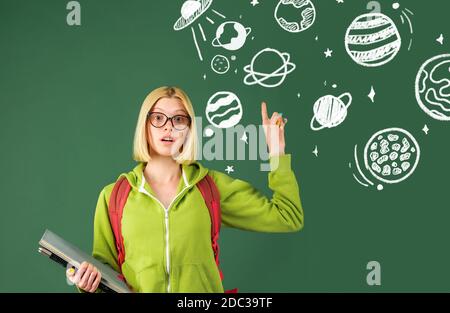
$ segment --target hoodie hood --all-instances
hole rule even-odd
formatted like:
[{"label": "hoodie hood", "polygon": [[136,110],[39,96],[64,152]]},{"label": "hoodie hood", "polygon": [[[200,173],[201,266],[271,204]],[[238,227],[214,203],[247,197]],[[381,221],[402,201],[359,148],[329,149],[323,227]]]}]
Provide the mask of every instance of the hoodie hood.
[{"label": "hoodie hood", "polygon": [[[182,164],[182,178],[184,182],[185,187],[190,187],[196,184],[203,178],[208,174],[208,169],[202,166],[199,162],[196,161],[190,164]],[[133,188],[140,189],[143,184],[143,172],[147,163],[141,162],[127,173],[122,173],[119,177],[125,176],[132,187]]]}]

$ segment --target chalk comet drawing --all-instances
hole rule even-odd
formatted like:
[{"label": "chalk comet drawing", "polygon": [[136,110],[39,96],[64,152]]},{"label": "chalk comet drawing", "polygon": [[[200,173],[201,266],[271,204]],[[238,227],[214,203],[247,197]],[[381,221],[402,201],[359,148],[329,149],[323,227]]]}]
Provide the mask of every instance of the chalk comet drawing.
[{"label": "chalk comet drawing", "polygon": [[243,113],[242,106],[239,98],[233,92],[225,91],[219,91],[210,97],[207,103],[206,109],[205,113],[208,120],[211,124],[218,128],[227,128],[232,127],[239,123],[242,117]]},{"label": "chalk comet drawing", "polygon": [[[252,59],[250,64],[244,67],[244,71],[248,74],[244,78],[244,84],[249,85],[253,85],[258,84],[264,87],[271,88],[276,87],[282,84],[288,74],[295,70],[296,66],[294,63],[290,62],[290,57],[289,53],[283,52],[270,48],[265,48],[257,53]],[[271,64],[272,68],[271,71],[266,71],[261,68],[267,63]],[[278,67],[274,66],[274,60],[277,59]]]},{"label": "chalk comet drawing", "polygon": [[[228,21],[223,23],[218,27],[216,31],[216,35],[212,42],[212,46],[217,47],[221,47],[227,50],[232,51],[239,50],[245,44],[247,37],[251,32],[251,27],[244,27],[241,23],[233,21]],[[233,34],[233,37],[230,37],[230,34]]]},{"label": "chalk comet drawing", "polygon": [[[298,33],[304,31],[309,28],[314,24],[316,17],[316,10],[314,5],[312,1],[308,0],[280,0],[277,5],[274,12],[274,19],[278,22],[279,26],[286,31],[293,33]],[[288,20],[284,17],[293,15],[294,10],[297,16],[300,18],[296,20]]]},{"label": "chalk comet drawing", "polygon": [[[197,36],[194,27],[191,25],[207,12],[211,5],[214,0],[188,0],[183,3],[180,12],[181,16],[179,18],[175,23],[173,27],[174,31],[179,31],[191,26],[191,30],[194,43],[200,60],[203,61],[203,58],[199,44],[197,40]],[[202,36],[204,42],[206,38],[203,28],[199,22],[198,27]],[[210,10],[215,14],[222,18],[227,18],[222,14],[214,9]],[[209,23],[214,24],[214,20],[207,16],[206,19]]]},{"label": "chalk comet drawing", "polygon": [[[401,128],[388,128],[376,132],[367,142],[364,149],[364,168],[376,179],[387,184],[395,184],[403,181],[412,175],[418,165],[420,158],[420,147],[418,143],[411,133]],[[362,179],[360,180],[354,173],[353,176],[357,182],[366,187],[372,186],[375,184],[367,178],[364,174],[359,163],[357,152],[357,145],[355,145],[354,154],[355,163],[359,174]],[[381,184],[377,185],[377,190],[382,190],[383,186]]]},{"label": "chalk comet drawing", "polygon": [[[313,110],[314,114],[310,124],[312,130],[317,131],[321,130],[325,128],[332,128],[337,126],[342,123],[345,119],[347,115],[348,108],[351,104],[352,100],[352,95],[348,92],[343,94],[338,97],[331,95],[327,95],[320,98],[314,103]],[[347,99],[346,103],[343,99]],[[319,123],[319,126],[315,125]]]},{"label": "chalk comet drawing", "polygon": [[415,92],[417,101],[422,110],[434,119],[442,121],[450,121],[450,54],[444,54],[433,57],[425,62],[420,68],[416,77],[415,86]]}]

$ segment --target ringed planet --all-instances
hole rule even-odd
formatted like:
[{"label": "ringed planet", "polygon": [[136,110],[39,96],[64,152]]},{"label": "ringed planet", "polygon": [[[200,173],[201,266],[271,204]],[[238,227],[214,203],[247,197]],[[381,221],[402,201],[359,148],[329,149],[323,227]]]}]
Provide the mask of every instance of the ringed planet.
[{"label": "ringed planet", "polygon": [[[294,63],[290,62],[290,55],[285,52],[281,52],[275,49],[269,48],[265,48],[257,53],[252,59],[250,64],[244,67],[244,70],[247,74],[244,79],[244,84],[249,85],[253,85],[258,84],[264,87],[270,88],[279,86],[283,83],[287,75],[291,73],[295,70],[296,66]],[[274,62],[270,62],[272,69],[267,71],[261,69],[258,67],[265,65],[265,60],[269,59],[278,61],[278,67],[273,67]]]}]

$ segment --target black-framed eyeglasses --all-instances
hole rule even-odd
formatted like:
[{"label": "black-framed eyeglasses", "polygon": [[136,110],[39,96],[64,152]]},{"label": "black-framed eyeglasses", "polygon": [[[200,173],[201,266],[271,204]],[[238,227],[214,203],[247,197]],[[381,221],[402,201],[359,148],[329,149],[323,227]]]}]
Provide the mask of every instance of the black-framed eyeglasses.
[{"label": "black-framed eyeglasses", "polygon": [[188,116],[184,115],[175,115],[171,117],[169,117],[163,113],[161,112],[148,112],[147,117],[150,121],[151,125],[157,128],[160,128],[166,125],[167,121],[170,120],[173,128],[177,130],[181,131],[185,129],[190,126],[191,120],[192,119]]}]

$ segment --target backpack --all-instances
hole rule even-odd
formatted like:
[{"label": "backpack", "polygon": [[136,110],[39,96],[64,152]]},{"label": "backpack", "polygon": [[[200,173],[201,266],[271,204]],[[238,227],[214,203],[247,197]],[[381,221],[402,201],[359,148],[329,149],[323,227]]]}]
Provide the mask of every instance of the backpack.
[{"label": "backpack", "polygon": [[[118,263],[120,271],[122,272],[122,265],[125,259],[125,251],[123,241],[121,223],[124,207],[128,197],[131,187],[128,181],[125,177],[121,177],[115,184],[110,198],[108,212],[111,226],[114,234],[116,247],[118,256]],[[201,193],[208,208],[211,219],[211,241],[215,259],[220,275],[221,280],[223,280],[223,274],[219,265],[219,246],[218,242],[219,238],[221,222],[220,194],[212,178],[207,174],[203,179],[198,182],[197,186]],[[237,288],[225,291],[225,293],[237,293]],[[124,277],[121,273],[121,279],[125,281]]]}]

